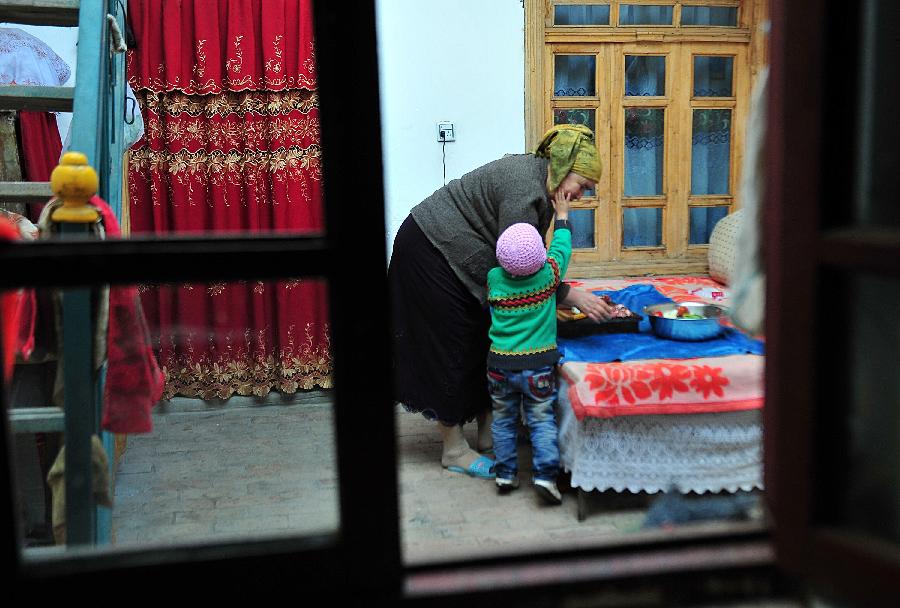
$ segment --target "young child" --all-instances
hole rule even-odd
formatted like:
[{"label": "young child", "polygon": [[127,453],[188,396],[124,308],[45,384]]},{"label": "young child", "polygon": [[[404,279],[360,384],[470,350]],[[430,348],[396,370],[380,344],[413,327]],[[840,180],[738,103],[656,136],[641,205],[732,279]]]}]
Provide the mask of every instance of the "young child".
[{"label": "young child", "polygon": [[569,196],[558,192],[553,202],[557,217],[549,250],[545,250],[542,237],[532,225],[525,223],[513,224],[500,235],[495,252],[500,265],[488,273],[488,298],[491,309],[490,348],[487,364],[488,383],[493,403],[493,422],[491,426],[496,460],[496,484],[500,493],[506,493],[518,487],[516,447],[520,405],[523,405],[533,450],[533,481],[536,492],[548,503],[559,505],[562,499],[556,484],[559,462],[557,428],[554,405],[558,394],[554,367],[560,357],[556,343],[556,290],[567,269],[571,255],[571,234],[568,222]]}]

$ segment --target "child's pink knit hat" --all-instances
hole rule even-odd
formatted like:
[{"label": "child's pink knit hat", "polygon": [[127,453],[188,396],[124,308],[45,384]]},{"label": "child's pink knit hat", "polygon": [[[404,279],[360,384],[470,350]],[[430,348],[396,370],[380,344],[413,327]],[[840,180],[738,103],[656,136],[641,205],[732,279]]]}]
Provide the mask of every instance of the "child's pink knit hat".
[{"label": "child's pink knit hat", "polygon": [[510,274],[514,276],[524,276],[532,274],[540,270],[546,261],[546,252],[543,240],[535,227],[527,223],[517,223],[508,227],[498,238],[496,249],[496,256],[500,265]]}]

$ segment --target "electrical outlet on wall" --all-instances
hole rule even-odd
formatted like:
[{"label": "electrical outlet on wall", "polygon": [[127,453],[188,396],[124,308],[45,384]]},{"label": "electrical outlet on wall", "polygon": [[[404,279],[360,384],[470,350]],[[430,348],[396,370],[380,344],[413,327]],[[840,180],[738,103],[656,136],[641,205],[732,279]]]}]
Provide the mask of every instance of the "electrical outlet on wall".
[{"label": "electrical outlet on wall", "polygon": [[442,121],[437,123],[437,142],[450,142],[455,141],[454,123],[447,121]]}]

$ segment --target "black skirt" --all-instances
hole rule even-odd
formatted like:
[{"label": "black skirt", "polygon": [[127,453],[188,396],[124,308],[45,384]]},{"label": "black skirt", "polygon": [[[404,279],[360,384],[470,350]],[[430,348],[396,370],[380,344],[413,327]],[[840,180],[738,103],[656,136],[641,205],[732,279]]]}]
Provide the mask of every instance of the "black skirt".
[{"label": "black skirt", "polygon": [[388,276],[391,298],[393,361],[395,399],[409,411],[421,413],[427,418],[449,425],[467,423],[491,407],[486,378],[486,359],[490,344],[488,333],[490,325],[490,314],[456,276],[445,258],[431,243],[412,217],[408,216],[401,226],[395,238]]}]

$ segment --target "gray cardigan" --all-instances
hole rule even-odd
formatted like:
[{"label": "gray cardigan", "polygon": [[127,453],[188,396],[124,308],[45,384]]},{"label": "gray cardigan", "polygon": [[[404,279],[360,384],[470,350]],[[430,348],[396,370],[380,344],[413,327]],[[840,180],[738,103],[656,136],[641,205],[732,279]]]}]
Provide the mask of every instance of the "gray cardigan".
[{"label": "gray cardigan", "polygon": [[455,273],[474,296],[485,306],[487,300],[486,283],[488,271],[497,265],[495,250],[498,236],[510,225],[520,222],[531,223],[544,235],[548,229],[554,212],[546,187],[548,160],[529,154],[507,156],[478,168],[447,184],[412,209],[411,215],[430,241],[444,256]]}]

